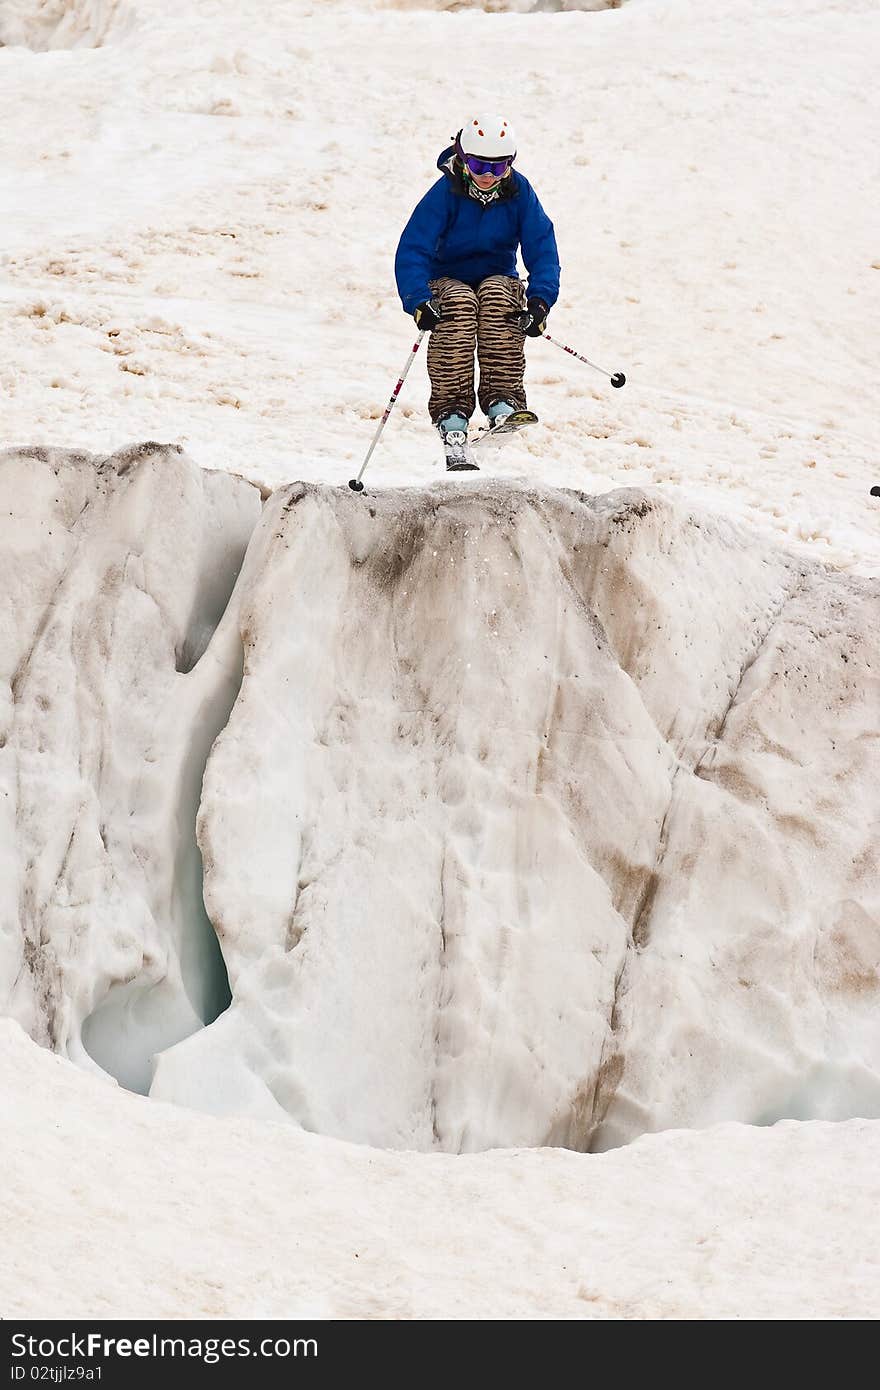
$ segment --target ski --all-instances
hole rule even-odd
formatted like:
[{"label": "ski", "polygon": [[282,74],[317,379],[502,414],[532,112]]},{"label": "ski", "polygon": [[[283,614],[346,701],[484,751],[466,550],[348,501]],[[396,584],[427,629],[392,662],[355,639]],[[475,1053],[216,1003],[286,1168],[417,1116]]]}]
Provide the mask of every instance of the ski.
[{"label": "ski", "polygon": [[500,418],[499,423],[484,427],[473,438],[471,442],[471,448],[477,447],[490,440],[501,442],[504,438],[516,433],[528,426],[538,422],[538,417],[534,412],[527,410],[519,410]]}]

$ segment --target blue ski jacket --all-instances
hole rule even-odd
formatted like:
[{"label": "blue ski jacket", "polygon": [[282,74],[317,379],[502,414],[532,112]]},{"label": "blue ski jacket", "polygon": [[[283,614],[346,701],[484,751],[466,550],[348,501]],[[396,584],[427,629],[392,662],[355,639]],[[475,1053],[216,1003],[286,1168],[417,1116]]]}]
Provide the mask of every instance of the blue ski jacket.
[{"label": "blue ski jacket", "polygon": [[528,276],[527,297],[540,297],[550,309],[558,298],[560,270],[554,228],[529,182],[514,169],[502,182],[500,197],[486,205],[471,197],[456,165],[454,146],[447,147],[437,160],[442,176],[417,204],[401,236],[395,259],[395,276],[404,311],[411,313],[431,296],[429,280],[447,276],[474,286],[493,274],[517,277],[517,251],[520,247]]}]

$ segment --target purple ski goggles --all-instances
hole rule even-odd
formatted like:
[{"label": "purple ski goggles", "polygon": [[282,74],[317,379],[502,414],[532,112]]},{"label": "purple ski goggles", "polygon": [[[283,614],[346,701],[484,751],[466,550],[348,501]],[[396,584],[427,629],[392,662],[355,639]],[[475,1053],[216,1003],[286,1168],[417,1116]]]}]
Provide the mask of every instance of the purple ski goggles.
[{"label": "purple ski goggles", "polygon": [[463,159],[469,171],[476,176],[490,174],[499,178],[506,174],[513,162],[513,157],[507,157],[497,160],[486,160],[471,154],[463,154]]}]

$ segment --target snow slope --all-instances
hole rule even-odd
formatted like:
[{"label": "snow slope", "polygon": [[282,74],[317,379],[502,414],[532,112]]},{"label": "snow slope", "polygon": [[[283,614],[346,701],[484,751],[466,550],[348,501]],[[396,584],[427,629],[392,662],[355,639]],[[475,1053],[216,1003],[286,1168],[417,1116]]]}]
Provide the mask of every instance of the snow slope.
[{"label": "snow slope", "polygon": [[[395,241],[411,209],[435,176],[435,156],[474,102],[508,110],[520,134],[520,163],[556,222],[564,285],[550,331],[602,365],[629,375],[622,392],[542,341],[529,345],[529,401],[545,423],[496,462],[502,475],[595,491],[653,484],[741,518],[776,540],[864,574],[880,569],[875,428],[879,405],[874,343],[880,289],[874,80],[880,13],[873,0],[740,0],[733,6],[694,0],[642,0],[597,13],[519,14],[398,10],[337,4],[137,0],[137,28],[106,47],[47,53],[0,49],[0,123],[10,138],[0,177],[5,223],[0,275],[0,383],[4,442],[79,447],[108,454],[141,438],[180,442],[201,465],[243,471],[264,484],[346,480],[363,458],[411,340],[391,276]],[[418,361],[370,471],[378,486],[431,482],[440,462],[425,411],[424,361]],[[447,55],[462,64],[464,80],[450,96]]]},{"label": "snow slope", "polygon": [[878,1123],[855,1120],[836,1125],[783,1123],[760,1131],[729,1123],[705,1132],[669,1132],[602,1156],[520,1150],[459,1157],[385,1152],[341,1143],[265,1122],[214,1119],[114,1091],[29,1042],[13,1023],[0,1020],[0,1083],[11,1107],[0,1137],[3,1227],[15,1232],[0,1267],[0,1301],[7,1317],[116,1318],[666,1319],[874,1318],[878,1311]]}]

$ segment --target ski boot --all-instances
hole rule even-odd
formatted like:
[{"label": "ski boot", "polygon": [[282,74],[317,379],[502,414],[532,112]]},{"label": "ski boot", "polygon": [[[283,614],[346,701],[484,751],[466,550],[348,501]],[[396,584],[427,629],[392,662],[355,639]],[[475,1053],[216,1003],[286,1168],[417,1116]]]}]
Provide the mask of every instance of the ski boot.
[{"label": "ski boot", "polygon": [[469,446],[467,433],[468,423],[467,418],[455,411],[440,418],[437,423],[445,453],[447,471],[469,471],[478,470],[478,465]]},{"label": "ski boot", "polygon": [[489,428],[493,429],[503,424],[506,418],[515,412],[515,407],[507,400],[502,399],[492,403],[488,408],[486,413],[489,421]]}]

